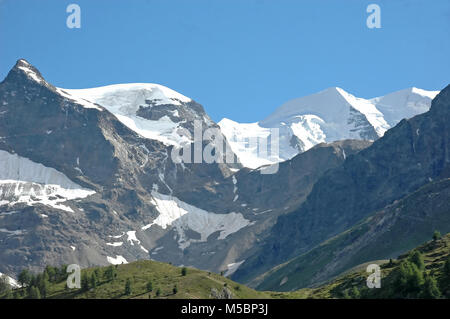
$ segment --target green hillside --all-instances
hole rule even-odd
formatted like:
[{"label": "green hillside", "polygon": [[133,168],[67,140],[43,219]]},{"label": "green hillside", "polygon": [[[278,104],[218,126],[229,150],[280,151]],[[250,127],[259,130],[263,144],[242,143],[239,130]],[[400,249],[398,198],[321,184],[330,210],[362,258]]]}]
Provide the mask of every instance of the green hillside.
[{"label": "green hillside", "polygon": [[393,260],[381,264],[381,289],[368,289],[366,285],[367,275],[366,264],[355,267],[336,279],[317,288],[310,288],[289,292],[256,291],[217,274],[190,268],[183,268],[164,263],[146,260],[120,265],[104,267],[95,267],[82,270],[80,289],[67,289],[66,284],[67,275],[64,266],[59,268],[49,267],[41,274],[31,275],[23,271],[19,279],[26,282],[25,287],[12,290],[0,290],[0,298],[6,298],[89,299],[123,299],[151,298],[206,299],[210,298],[257,299],[276,298],[287,299],[376,298],[450,298],[450,233],[442,238],[435,239]]},{"label": "green hillside", "polygon": [[[39,291],[39,297],[62,299],[83,298],[97,299],[136,298],[186,298],[190,299],[203,298],[213,298],[221,295],[225,291],[231,292],[231,298],[270,298],[270,294],[256,291],[245,286],[234,282],[220,275],[190,268],[180,268],[169,264],[153,261],[145,260],[114,266],[82,269],[80,289],[66,289],[66,276],[52,275],[52,270],[43,273],[33,277],[31,285],[37,287]],[[9,297],[22,298],[36,297],[36,293],[32,287],[14,290],[9,293]],[[212,290],[217,291],[216,295],[212,296]],[[126,293],[127,280],[129,288]]]},{"label": "green hillside", "polygon": [[318,288],[312,289],[303,289],[291,294],[301,293],[301,298],[318,298],[322,299],[337,298],[363,298],[374,299],[381,298],[385,299],[396,298],[450,298],[450,233],[440,239],[429,241],[395,260],[391,260],[381,265],[381,288],[375,288],[371,289],[367,288],[366,281],[369,274],[366,271],[366,267],[356,267],[353,272],[349,272],[326,284]]}]

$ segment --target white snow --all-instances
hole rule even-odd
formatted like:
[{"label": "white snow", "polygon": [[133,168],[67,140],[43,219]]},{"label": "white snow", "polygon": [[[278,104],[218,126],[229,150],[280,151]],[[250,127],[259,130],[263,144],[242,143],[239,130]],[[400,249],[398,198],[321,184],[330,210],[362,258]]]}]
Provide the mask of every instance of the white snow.
[{"label": "white snow", "polygon": [[[271,154],[270,150],[271,134],[270,128],[265,128],[260,126],[259,123],[238,123],[229,119],[223,118],[218,124],[222,132],[225,136],[232,150],[237,156],[239,160],[245,167],[256,168],[265,165],[270,164],[284,160],[287,157],[296,155],[296,150],[288,145],[285,149],[280,150],[280,155],[276,154]],[[263,152],[263,150],[258,146],[263,143],[268,145],[267,152]]]},{"label": "white snow", "polygon": [[113,246],[115,247],[122,246],[123,242],[114,242],[112,243],[106,243],[106,245]]},{"label": "white snow", "polygon": [[76,249],[76,247],[74,246],[70,246],[70,247],[74,252]]},{"label": "white snow", "polygon": [[140,245],[140,247],[144,252],[149,253],[149,252],[144,246]]},{"label": "white snow", "polygon": [[[250,225],[250,221],[244,218],[242,214],[233,212],[225,214],[218,214],[209,212],[188,204],[173,196],[161,194],[152,190],[153,203],[160,214],[152,223],[142,227],[142,231],[147,229],[156,224],[165,230],[168,226],[173,226],[178,236],[178,244],[180,249],[184,249],[194,242],[205,242],[212,233],[219,232],[218,240],[224,239],[229,235],[236,232],[244,227]],[[200,239],[189,239],[186,233],[187,228],[200,234]]]},{"label": "white snow", "polygon": [[43,82],[43,79],[30,68],[28,66],[30,65],[23,60],[22,59],[23,64],[27,65],[25,66],[19,66],[18,68],[23,71],[27,76],[28,77],[33,80],[39,83]]},{"label": "white snow", "polygon": [[21,235],[26,231],[22,230],[19,230],[11,231],[4,228],[0,228],[0,232],[7,233],[9,237],[10,236],[14,236]]},{"label": "white snow", "polygon": [[126,264],[128,263],[126,259],[122,256],[118,255],[116,255],[116,258],[111,257],[107,256],[107,261],[111,264],[117,265],[120,264]]},{"label": "white snow", "polygon": [[244,263],[245,260],[242,260],[242,261],[234,263],[228,264],[227,266],[227,270],[224,275],[225,277],[229,277],[230,276],[237,271],[237,270],[242,263]]},{"label": "white snow", "polygon": [[126,234],[125,233],[124,231],[121,235],[109,235],[108,237],[117,239],[122,237]]},{"label": "white snow", "polygon": [[12,286],[14,288],[19,288],[20,286],[18,282],[13,278],[4,274],[0,273],[0,277],[1,276],[7,277],[6,278],[10,286]]},{"label": "white snow", "polygon": [[57,93],[64,97],[65,98],[70,100],[84,107],[85,108],[89,108],[96,109],[100,111],[102,111],[102,108],[87,100],[73,95],[67,92],[67,90],[60,88],[56,88]]},{"label": "white snow", "polygon": [[26,158],[0,150],[0,205],[7,205],[11,206],[18,203],[24,203],[31,206],[38,204],[46,205],[54,208],[70,212],[74,212],[71,208],[61,204],[64,201],[87,197],[95,193],[94,191],[84,188],[73,182],[66,176],[62,173],[54,169],[32,161]]},{"label": "white snow", "polygon": [[[305,151],[320,143],[329,142],[345,139],[362,139],[360,134],[367,127],[372,127],[378,137],[383,136],[386,131],[404,118],[408,118],[427,111],[430,107],[432,100],[440,91],[428,91],[416,88],[411,88],[391,93],[387,95],[371,99],[359,98],[337,87],[333,87],[314,94],[289,101],[278,108],[272,114],[262,121],[254,123],[238,123],[228,119],[221,120],[219,124],[231,147],[244,166],[255,169],[263,165],[271,164],[289,159],[301,152]],[[270,135],[270,128],[279,128],[279,156],[268,159],[259,155],[258,148]],[[294,138],[300,140],[300,149],[295,148],[291,145]],[[261,139],[256,143],[248,143],[257,138]]]},{"label": "white snow", "polygon": [[431,101],[440,91],[427,91],[413,87],[388,94],[387,95],[371,99],[370,102],[372,103],[383,113],[386,120],[389,124],[392,127],[405,118],[410,118],[418,114],[428,111],[431,105]]},{"label": "white snow", "polygon": [[127,234],[127,241],[132,245],[134,245],[134,241],[135,242],[138,244],[140,244],[140,241],[137,239],[136,235],[136,231],[128,231]]},{"label": "white snow", "polygon": [[[192,141],[187,137],[177,133],[181,123],[175,123],[169,117],[164,116],[158,120],[148,120],[138,116],[136,114],[140,106],[146,106],[146,100],[150,101],[152,106],[166,104],[178,106],[191,101],[192,100],[175,91],[161,85],[148,83],[131,83],[129,84],[121,84],[85,89],[58,89],[64,91],[71,96],[76,97],[80,100],[88,101],[99,104],[107,109],[112,113],[125,125],[132,130],[144,137],[161,141],[167,145],[181,146]],[[178,110],[173,110],[172,114],[178,117]]]}]

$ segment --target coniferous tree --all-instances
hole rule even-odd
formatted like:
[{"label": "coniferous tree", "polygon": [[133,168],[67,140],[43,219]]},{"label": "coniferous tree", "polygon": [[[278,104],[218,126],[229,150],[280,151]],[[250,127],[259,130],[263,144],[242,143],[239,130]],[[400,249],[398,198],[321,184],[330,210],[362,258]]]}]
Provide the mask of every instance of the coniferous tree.
[{"label": "coniferous tree", "polygon": [[416,265],[420,270],[424,270],[425,266],[423,256],[418,250],[415,250],[411,252],[408,258],[408,260]]},{"label": "coniferous tree", "polygon": [[125,288],[125,295],[131,295],[132,293],[131,281],[129,277],[126,281]]},{"label": "coniferous tree", "polygon": [[90,286],[95,289],[97,286],[97,282],[98,280],[95,272],[93,272],[90,278]]},{"label": "coniferous tree", "polygon": [[436,241],[440,239],[442,238],[440,237],[442,237],[440,232],[437,230],[433,233],[433,240]]},{"label": "coniferous tree", "polygon": [[187,274],[187,268],[185,267],[183,267],[181,271],[182,276],[186,276]]},{"label": "coniferous tree", "polygon": [[84,272],[82,273],[81,284],[81,290],[84,291],[88,291],[89,289],[89,280],[88,276],[86,272]]},{"label": "coniferous tree", "polygon": [[174,295],[177,294],[178,290],[177,285],[174,285],[173,290],[172,290]]},{"label": "coniferous tree", "polygon": [[109,281],[113,281],[115,279],[116,275],[116,269],[115,267],[111,265],[105,270],[104,274],[104,278]]},{"label": "coniferous tree", "polygon": [[19,275],[18,280],[18,281],[22,287],[23,287],[30,284],[31,279],[31,275],[27,269],[23,269]]},{"label": "coniferous tree", "polygon": [[436,281],[434,277],[435,276],[428,275],[430,276],[426,276],[422,291],[421,298],[430,299],[437,299],[441,297],[441,293],[439,289]]},{"label": "coniferous tree", "polygon": [[29,299],[41,299],[41,297],[40,292],[38,288],[34,286],[31,286],[30,289],[29,295]]},{"label": "coniferous tree", "polygon": [[350,294],[350,296],[354,299],[359,299],[360,297],[360,292],[356,286],[355,286],[351,289]]},{"label": "coniferous tree", "polygon": [[146,287],[147,291],[149,292],[153,291],[153,286],[152,281],[148,281]]},{"label": "coniferous tree", "polygon": [[0,295],[6,294],[7,292],[11,290],[11,285],[10,287],[9,281],[6,276],[2,275],[0,275]]},{"label": "coniferous tree", "polygon": [[42,298],[46,298],[48,294],[49,287],[49,283],[47,279],[43,276],[40,276],[38,281],[37,283],[37,287],[39,290],[40,294]]}]

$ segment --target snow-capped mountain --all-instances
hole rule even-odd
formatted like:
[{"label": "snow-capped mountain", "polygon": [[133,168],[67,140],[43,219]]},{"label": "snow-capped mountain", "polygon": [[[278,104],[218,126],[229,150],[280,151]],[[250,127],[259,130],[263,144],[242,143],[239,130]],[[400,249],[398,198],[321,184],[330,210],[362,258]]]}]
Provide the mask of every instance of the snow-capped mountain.
[{"label": "snow-capped mountain", "polygon": [[180,129],[189,127],[196,120],[203,122],[204,126],[208,127],[215,124],[204,111],[202,107],[189,98],[175,91],[161,85],[146,83],[131,83],[129,84],[119,84],[87,89],[68,89],[58,88],[58,92],[69,98],[73,98],[77,100],[86,100],[103,106],[116,116],[124,125],[146,138],[158,140],[167,145],[181,146],[194,140],[180,133]]},{"label": "snow-capped mountain", "polygon": [[[411,88],[391,93],[385,96],[370,99],[358,98],[340,88],[333,87],[314,94],[289,101],[281,106],[265,119],[255,123],[238,123],[228,119],[224,119],[219,122],[222,132],[227,138],[233,150],[237,154],[243,165],[252,168],[267,164],[289,159],[299,153],[303,152],[320,143],[348,139],[374,140],[382,136],[390,128],[396,125],[401,119],[410,117],[427,111],[431,104],[431,100],[440,92]],[[279,132],[279,152],[278,157],[268,158],[259,154],[258,149],[254,142],[249,148],[248,140],[259,138],[259,145],[268,139],[270,143],[271,128],[277,128]]]},{"label": "snow-capped mountain", "polygon": [[[233,182],[228,178],[232,172],[227,163],[173,163],[170,153],[174,146],[192,142],[177,131],[182,128],[192,133],[195,121],[201,121],[203,128],[218,127],[207,115],[200,104],[158,84],[128,84],[81,90],[68,90],[56,87],[47,82],[36,68],[24,60],[19,60],[0,84],[0,247],[0,271],[9,275],[16,274],[22,266],[39,269],[46,264],[77,263],[84,266],[123,262],[150,258],[218,270],[235,261],[234,256],[228,257],[227,252],[233,245],[228,238],[253,224],[246,210],[237,203],[225,205],[218,196],[231,199],[235,196]],[[214,260],[202,255],[206,246],[212,251],[216,245],[221,247]],[[191,251],[187,260],[184,252],[187,248]],[[216,185],[222,185],[220,191],[212,188]],[[208,238],[217,232],[218,238]]]}]

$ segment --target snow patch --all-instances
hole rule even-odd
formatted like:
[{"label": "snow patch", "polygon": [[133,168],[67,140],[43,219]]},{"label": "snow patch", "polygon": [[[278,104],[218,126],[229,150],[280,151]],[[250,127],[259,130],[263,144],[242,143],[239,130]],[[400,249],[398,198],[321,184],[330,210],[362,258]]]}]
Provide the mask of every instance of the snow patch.
[{"label": "snow patch", "polygon": [[126,259],[122,256],[118,255],[116,255],[116,258],[111,257],[107,256],[107,260],[110,264],[117,265],[122,264],[126,264],[128,263]]},{"label": "snow patch", "polygon": [[73,182],[62,173],[54,169],[32,161],[26,158],[0,150],[0,205],[7,205],[11,206],[18,203],[24,203],[30,206],[40,204],[52,207],[63,211],[74,212],[71,208],[61,204],[63,202],[86,197],[96,193],[94,191],[84,188]]},{"label": "snow patch", "polygon": [[242,261],[234,263],[228,264],[227,266],[227,270],[224,275],[225,277],[229,277],[230,276],[237,271],[241,264],[245,262],[245,260],[242,260]]},{"label": "snow patch", "polygon": [[[71,97],[76,97],[80,100],[89,101],[103,106],[116,116],[123,124],[143,137],[151,139],[158,140],[167,145],[181,146],[192,141],[187,137],[177,133],[180,128],[180,123],[173,122],[168,116],[164,116],[157,120],[149,120],[136,115],[140,107],[150,102],[151,106],[168,104],[178,106],[192,101],[192,100],[175,91],[161,85],[146,83],[133,83],[129,84],[119,84],[87,89],[59,89],[68,93]],[[172,114],[178,118],[178,110],[174,110]]]},{"label": "snow patch", "polygon": [[[142,227],[142,231],[147,229],[156,224],[165,230],[168,226],[173,226],[178,236],[178,244],[180,249],[184,249],[194,242],[205,242],[212,233],[219,232],[218,240],[224,239],[229,235],[236,232],[244,227],[250,225],[250,221],[244,218],[242,214],[238,213],[218,214],[209,212],[188,204],[173,196],[161,194],[152,190],[153,203],[160,214],[152,223]],[[187,228],[200,234],[200,239],[190,239],[186,234]]]}]

